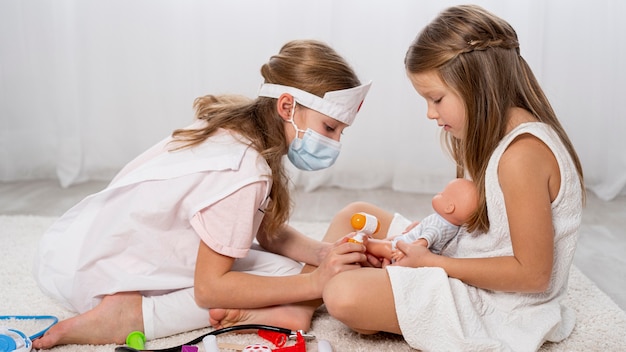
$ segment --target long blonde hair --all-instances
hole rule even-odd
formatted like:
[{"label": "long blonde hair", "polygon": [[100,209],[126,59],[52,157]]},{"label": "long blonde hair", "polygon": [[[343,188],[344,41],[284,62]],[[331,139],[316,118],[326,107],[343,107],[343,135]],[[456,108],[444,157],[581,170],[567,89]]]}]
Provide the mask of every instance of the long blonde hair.
[{"label": "long blonde hair", "polygon": [[[221,128],[236,132],[249,140],[252,147],[264,157],[272,172],[273,185],[270,194],[272,200],[265,211],[262,232],[269,236],[276,234],[276,230],[288,220],[291,209],[291,203],[288,184],[289,180],[283,164],[283,159],[288,147],[284,131],[284,121],[277,113],[276,98],[259,97],[253,100],[245,97],[234,95],[206,95],[195,100],[193,105],[196,112],[196,119],[206,120],[206,127],[199,129],[180,129],[173,132],[174,142],[182,142],[182,148],[192,147],[203,142]],[[272,56],[260,69],[264,82],[294,87],[322,97],[326,92],[351,88],[361,84],[353,69],[336,51],[324,43],[313,40],[294,40],[285,44],[276,55]]]},{"label": "long blonde hair", "polygon": [[539,121],[550,125],[556,132],[567,149],[576,167],[584,194],[584,187],[582,166],[574,148],[528,64],[521,56],[516,32],[507,22],[478,6],[472,5],[461,5],[446,9],[422,31],[410,46],[405,57],[405,65],[408,75],[436,70],[442,80],[461,97],[465,104],[467,120],[466,136],[462,141],[445,132],[442,136],[445,146],[457,163],[457,176],[469,175],[475,182],[479,191],[479,207],[468,223],[468,230],[488,231],[489,225],[485,193],[485,174],[488,161],[494,150],[507,131],[507,111],[513,107],[519,107],[528,111]]}]

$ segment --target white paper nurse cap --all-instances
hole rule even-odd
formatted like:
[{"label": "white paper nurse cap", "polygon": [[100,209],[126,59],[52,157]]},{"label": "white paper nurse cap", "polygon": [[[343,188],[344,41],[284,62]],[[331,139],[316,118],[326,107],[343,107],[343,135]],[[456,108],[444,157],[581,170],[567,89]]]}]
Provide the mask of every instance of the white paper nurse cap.
[{"label": "white paper nurse cap", "polygon": [[258,96],[275,98],[279,98],[282,93],[289,93],[294,97],[297,103],[319,112],[349,125],[353,122],[367,94],[372,82],[371,82],[352,88],[341,90],[326,92],[323,98],[294,87],[265,83],[261,85]]}]

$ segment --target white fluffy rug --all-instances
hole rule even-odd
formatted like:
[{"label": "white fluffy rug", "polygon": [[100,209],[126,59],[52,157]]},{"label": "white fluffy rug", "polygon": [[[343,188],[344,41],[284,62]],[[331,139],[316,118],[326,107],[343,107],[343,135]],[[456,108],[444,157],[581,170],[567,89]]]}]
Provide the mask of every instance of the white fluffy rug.
[{"label": "white fluffy rug", "polygon": [[[34,248],[40,236],[53,222],[55,218],[28,216],[0,216],[0,277],[2,284],[0,291],[0,315],[54,315],[61,320],[73,316],[72,312],[65,310],[40,292],[31,275]],[[571,271],[569,293],[567,298],[568,304],[577,311],[578,320],[574,331],[568,339],[558,344],[546,343],[539,351],[626,351],[626,313],[622,310],[575,267]],[[335,352],[366,351],[414,351],[398,336],[387,334],[380,334],[372,336],[361,336],[353,332],[329,316],[322,306],[314,317],[311,333],[320,339],[329,341]],[[146,348],[163,348],[182,344],[208,332],[208,328],[166,338],[147,342]],[[46,322],[22,321],[0,321],[0,326],[7,326],[21,331],[29,335],[34,334],[46,326]],[[242,344],[241,345],[266,342],[254,334],[233,334],[218,335],[218,342]],[[321,238],[326,228],[326,223],[300,223],[291,224],[315,238]],[[66,345],[54,348],[53,351],[114,351],[114,345],[91,346]],[[307,351],[317,351],[317,344],[310,341],[307,345]],[[203,351],[202,343],[198,350]]]}]

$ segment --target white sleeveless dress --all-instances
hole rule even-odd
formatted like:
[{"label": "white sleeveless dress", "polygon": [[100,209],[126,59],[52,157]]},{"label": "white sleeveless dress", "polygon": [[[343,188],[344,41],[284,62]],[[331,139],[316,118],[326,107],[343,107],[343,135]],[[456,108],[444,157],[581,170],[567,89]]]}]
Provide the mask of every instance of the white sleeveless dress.
[{"label": "white sleeveless dress", "polygon": [[443,255],[460,258],[506,256],[513,254],[503,195],[499,185],[497,170],[501,156],[512,141],[521,134],[532,134],[544,142],[555,155],[561,174],[561,187],[552,207],[555,234],[554,241],[554,263],[550,284],[547,292],[535,294],[496,292],[470,286],[457,279],[449,278],[442,268],[412,268],[391,266],[387,267],[393,291],[398,319],[404,337],[411,347],[426,351],[535,351],[546,341],[558,342],[570,335],[575,323],[574,311],[560,304],[566,294],[568,277],[575,250],[582,213],[582,193],[576,168],[566,149],[552,128],[542,123],[533,122],[522,124],[505,136],[490,158],[486,173],[486,194],[490,229],[488,233],[475,235],[462,228],[457,236],[442,250]]}]

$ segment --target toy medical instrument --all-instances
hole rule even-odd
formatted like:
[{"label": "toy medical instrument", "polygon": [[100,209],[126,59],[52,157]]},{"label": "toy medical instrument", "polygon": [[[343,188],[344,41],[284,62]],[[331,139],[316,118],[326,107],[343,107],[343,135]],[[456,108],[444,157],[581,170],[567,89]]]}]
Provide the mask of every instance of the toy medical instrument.
[{"label": "toy medical instrument", "polygon": [[32,350],[32,340],[42,336],[48,329],[58,322],[58,318],[51,316],[41,316],[0,316],[0,320],[51,320],[52,322],[45,328],[34,335],[28,336],[19,330],[6,327],[0,327],[0,352],[27,352]]},{"label": "toy medical instrument", "polygon": [[137,350],[143,350],[145,346],[145,343],[146,339],[144,334],[140,331],[133,331],[127,336],[126,341],[126,345]]},{"label": "toy medical instrument", "polygon": [[219,347],[217,343],[217,339],[215,335],[206,335],[202,340],[205,351],[206,352],[219,352]]},{"label": "toy medical instrument", "polygon": [[[258,335],[271,342],[279,348],[271,350],[277,352],[306,352],[306,340],[315,339],[313,335],[307,334],[302,331],[294,331],[287,329],[268,325],[258,324],[247,324],[243,325],[235,326],[214,330],[181,345],[162,349],[147,350],[134,348],[130,346],[119,346],[115,348],[115,352],[182,352],[183,347],[197,344],[203,342],[205,351],[210,352],[215,352],[219,351],[215,335],[241,330],[258,330]],[[318,344],[318,351],[323,352],[332,352],[332,349],[328,349],[329,343]],[[295,345],[283,347],[288,339],[297,340]],[[327,349],[319,349],[320,346]]]},{"label": "toy medical instrument", "polygon": [[363,243],[363,238],[378,232],[380,228],[380,224],[377,218],[373,215],[364,212],[360,212],[355,214],[351,218],[351,225],[357,233],[348,241],[350,242],[359,243]]}]

